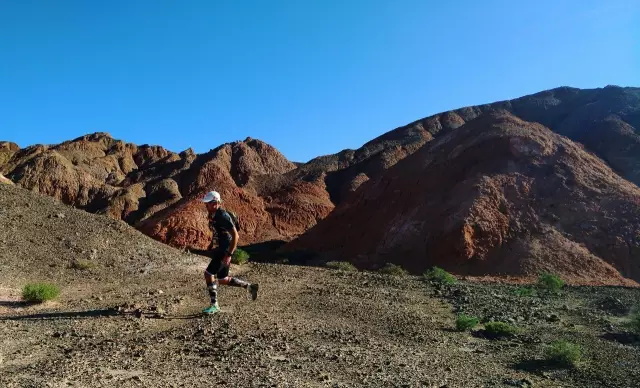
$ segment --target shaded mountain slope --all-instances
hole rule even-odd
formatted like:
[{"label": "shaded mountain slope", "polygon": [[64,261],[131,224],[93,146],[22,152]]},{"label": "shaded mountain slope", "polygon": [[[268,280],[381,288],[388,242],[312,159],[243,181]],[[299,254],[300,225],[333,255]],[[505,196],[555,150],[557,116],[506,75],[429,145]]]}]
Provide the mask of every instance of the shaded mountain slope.
[{"label": "shaded mountain slope", "polygon": [[364,183],[350,199],[339,206],[324,220],[287,246],[287,250],[308,250],[325,253],[325,258],[349,260],[362,267],[377,267],[387,262],[397,263],[417,274],[436,264],[459,274],[525,275],[547,270],[559,273],[576,282],[627,284],[627,279],[640,280],[640,189],[617,175],[601,160],[571,141],[556,134],[541,125],[523,121],[507,112],[497,112],[482,115],[459,128],[437,138],[383,173],[381,177]]}]

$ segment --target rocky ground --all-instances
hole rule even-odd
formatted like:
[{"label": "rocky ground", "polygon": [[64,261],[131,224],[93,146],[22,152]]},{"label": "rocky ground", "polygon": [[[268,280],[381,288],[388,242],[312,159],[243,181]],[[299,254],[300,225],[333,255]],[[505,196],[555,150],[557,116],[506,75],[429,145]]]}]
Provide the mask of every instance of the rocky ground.
[{"label": "rocky ground", "polygon": [[[208,384],[236,386],[345,387],[357,386],[424,387],[640,387],[640,348],[634,336],[628,334],[623,323],[630,307],[639,299],[640,290],[621,288],[568,288],[559,295],[515,296],[516,286],[462,282],[453,286],[438,286],[413,276],[390,276],[367,272],[350,272],[302,266],[261,263],[233,267],[234,274],[261,285],[259,300],[248,300],[242,289],[224,288],[221,292],[222,313],[211,317],[198,314],[207,301],[201,272],[208,259],[171,248],[148,238],[124,223],[74,209],[19,188],[0,185],[0,372],[0,387],[198,386]],[[472,332],[455,332],[455,315],[462,312],[483,318],[510,321],[522,330],[514,337],[500,340],[486,339],[480,326]],[[544,348],[554,339],[567,339],[584,346],[584,358],[574,369],[559,368],[544,362]],[[20,289],[27,283],[46,280],[62,287],[58,300],[31,306],[20,300]]]},{"label": "rocky ground", "polygon": [[[235,268],[241,277],[261,283],[261,297],[252,303],[240,289],[224,289],[221,296],[223,312],[212,317],[198,314],[206,301],[199,268],[206,263],[195,256],[187,256],[172,270],[151,272],[134,284],[116,280],[86,289],[65,286],[60,301],[28,306],[18,301],[18,289],[5,287],[0,318],[0,385],[7,387],[118,386],[194,386],[211,383],[234,386],[307,386],[506,387],[510,386],[575,387],[634,387],[640,385],[640,346],[624,327],[624,317],[640,294],[640,290],[615,288],[569,288],[559,296],[525,297],[513,295],[514,286],[467,283],[441,288],[414,277],[398,277],[272,264],[249,264]],[[455,312],[463,312],[483,318],[511,322],[523,331],[512,338],[499,340],[484,339],[481,327],[471,332],[454,331]],[[559,368],[544,362],[544,347],[555,339],[566,339],[584,346],[584,359],[574,368]]]}]

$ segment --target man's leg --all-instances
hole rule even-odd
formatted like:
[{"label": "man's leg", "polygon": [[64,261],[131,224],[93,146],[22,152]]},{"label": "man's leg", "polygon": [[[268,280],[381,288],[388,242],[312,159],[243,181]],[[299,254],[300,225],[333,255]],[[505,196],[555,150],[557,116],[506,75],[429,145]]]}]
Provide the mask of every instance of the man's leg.
[{"label": "man's leg", "polygon": [[234,277],[227,276],[227,277],[219,279],[219,284],[245,288],[249,293],[252,300],[256,300],[258,291],[258,283],[249,283]]},{"label": "man's leg", "polygon": [[211,301],[211,305],[217,305],[217,283],[218,283],[215,278],[215,277],[205,270],[204,275],[208,293]]},{"label": "man's leg", "polygon": [[214,274],[218,271],[221,262],[218,257],[214,253],[214,256],[204,272],[204,276],[207,287],[207,290],[211,301],[211,305],[203,310],[203,313],[211,314],[219,311],[219,307],[217,301],[217,281]]},{"label": "man's leg", "polygon": [[247,289],[252,299],[256,301],[258,289],[258,284],[252,284],[237,278],[229,276],[229,266],[224,266],[217,274],[218,282],[221,285],[226,285],[236,287],[241,287]]},{"label": "man's leg", "polygon": [[228,276],[219,280],[219,284],[223,285],[227,285],[229,286],[247,288],[250,284],[247,282],[234,277]]}]

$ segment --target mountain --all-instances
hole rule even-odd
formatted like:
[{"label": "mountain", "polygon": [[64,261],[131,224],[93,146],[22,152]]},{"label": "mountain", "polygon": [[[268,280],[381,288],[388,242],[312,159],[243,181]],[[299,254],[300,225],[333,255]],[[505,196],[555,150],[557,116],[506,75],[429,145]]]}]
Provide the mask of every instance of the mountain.
[{"label": "mountain", "polygon": [[113,139],[108,133],[95,133],[56,145],[37,145],[21,149],[12,143],[0,142],[1,171],[22,187],[58,198],[66,204],[126,221],[159,240],[181,247],[205,248],[212,237],[207,225],[204,207],[197,200],[207,191],[216,189],[221,192],[226,206],[239,214],[243,220],[243,244],[272,239],[286,239],[302,232],[329,213],[335,207],[328,198],[322,180],[294,182],[267,189],[266,182],[276,181],[279,176],[297,167],[274,148],[263,142],[253,139],[223,145],[199,156],[189,149],[178,154],[157,146],[140,146]]},{"label": "mountain", "polygon": [[[610,168],[605,175],[618,178],[611,190],[631,197],[629,204],[635,201],[634,185],[640,184],[640,88],[607,87],[598,89],[557,88],[512,100],[448,111],[419,120],[381,135],[356,150],[344,150],[336,154],[318,157],[306,163],[291,163],[271,145],[254,139],[225,144],[199,156],[190,149],[177,154],[158,146],[136,145],[113,139],[107,133],[96,133],[57,145],[37,145],[21,149],[13,143],[0,142],[0,173],[23,187],[53,196],[70,205],[125,221],[158,240],[180,247],[204,248],[212,238],[206,226],[204,208],[197,200],[204,192],[214,189],[221,192],[228,208],[238,213],[245,228],[242,232],[242,244],[279,240],[289,241],[301,236],[286,249],[305,249],[314,246],[325,221],[314,227],[337,207],[335,216],[327,218],[327,224],[350,208],[373,211],[357,203],[364,189],[392,181],[389,174],[398,174],[397,165],[423,175],[432,174],[431,168],[421,168],[445,142],[452,152],[505,120],[519,120],[524,131],[545,127],[545,143],[570,142],[561,147],[578,147],[567,174],[585,174],[595,180],[583,168],[596,166],[595,162],[585,162],[586,155],[599,161],[598,168]],[[612,265],[610,270],[635,279],[632,269],[620,269],[635,258],[635,240],[625,237],[609,247],[616,249],[615,260],[588,245],[580,255]],[[351,254],[354,249],[345,247],[346,257],[366,267],[378,266],[383,259],[401,263],[414,271],[442,260],[406,252],[406,259],[393,259],[383,255],[364,260]],[[586,207],[599,207],[598,192],[583,187],[581,182],[565,177],[564,184],[574,191],[561,194],[586,201]],[[446,242],[447,249],[434,245],[423,249],[457,253],[465,257],[495,257],[493,249],[507,249],[501,242],[486,255],[469,254],[454,240]],[[494,154],[477,152],[477,164],[492,163],[508,165],[509,154]],[[430,186],[425,198],[437,197],[447,201],[455,185],[451,183],[446,187]],[[462,159],[452,157],[448,169],[440,169],[438,179],[447,181]],[[372,253],[380,243],[374,236],[352,244]],[[518,228],[531,232],[540,226],[526,217],[517,221],[525,225]],[[415,210],[427,219],[442,217],[429,211]],[[524,158],[517,167],[523,171],[535,161]],[[566,235],[559,231],[563,237],[578,244],[585,238]],[[625,224],[634,214],[614,213]],[[476,267],[465,269],[456,264],[450,267],[475,274]],[[598,219],[593,226],[603,229],[609,225]],[[412,206],[418,208],[439,207],[415,202]],[[477,173],[491,179],[493,169]],[[335,224],[332,233],[339,234],[344,225]],[[509,273],[529,272],[517,265]],[[459,200],[475,201],[474,196],[463,196]],[[540,176],[533,173],[529,178],[539,182]],[[539,219],[542,207],[532,210]],[[388,190],[406,190],[389,184]],[[460,179],[477,179],[461,173]],[[480,213],[475,217],[482,219],[491,215]],[[367,218],[354,213],[354,220]],[[457,256],[445,262],[458,262]],[[389,194],[380,190],[381,199]],[[362,226],[351,223],[356,230]]]},{"label": "mountain", "polygon": [[435,264],[458,274],[479,275],[525,275],[548,271],[559,273],[575,282],[629,283],[625,278],[640,280],[640,188],[620,177],[600,159],[584,150],[581,146],[539,124],[524,121],[507,112],[484,113],[454,131],[439,137],[386,171],[378,178],[367,182],[347,201],[338,206],[328,217],[287,246],[287,250],[306,250],[325,253],[327,259],[348,260],[363,268],[377,268],[388,262],[398,264],[418,274]]}]

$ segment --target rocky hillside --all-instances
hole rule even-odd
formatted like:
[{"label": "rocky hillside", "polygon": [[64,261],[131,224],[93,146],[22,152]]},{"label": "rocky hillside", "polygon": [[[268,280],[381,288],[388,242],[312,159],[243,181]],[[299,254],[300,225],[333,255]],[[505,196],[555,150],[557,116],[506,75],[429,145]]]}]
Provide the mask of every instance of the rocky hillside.
[{"label": "rocky hillside", "polygon": [[[637,185],[640,181],[640,88],[610,87],[585,90],[563,87],[512,100],[454,110],[425,118],[386,133],[354,150],[345,150],[333,155],[322,156],[302,164],[291,163],[273,147],[254,139],[225,144],[199,156],[191,150],[175,153],[158,146],[136,145],[116,140],[104,133],[96,133],[57,145],[38,145],[20,149],[16,144],[0,141],[0,173],[23,187],[53,196],[68,204],[125,221],[151,236],[174,246],[200,248],[208,245],[211,237],[206,227],[203,207],[195,200],[208,190],[215,189],[221,192],[228,208],[237,212],[243,221],[242,244],[277,240],[290,240],[303,233],[327,216],[335,206],[352,207],[354,203],[350,198],[367,182],[380,180],[390,168],[419,151],[424,159],[431,142],[459,142],[461,146],[470,139],[453,134],[477,119],[498,112],[504,112],[523,121],[540,124],[557,134],[565,136],[596,157],[615,174]],[[415,270],[421,269],[426,260],[421,256],[414,256],[404,264]],[[616,260],[623,262],[633,255],[632,248],[617,248]],[[633,246],[626,237],[614,247]],[[366,266],[379,265],[379,259],[371,259]],[[478,155],[479,163],[489,162],[482,159],[492,155]],[[586,197],[584,201],[597,203],[597,198]],[[596,222],[594,226],[601,229],[607,226]],[[440,180],[447,177],[446,171],[442,170]],[[571,187],[574,183],[570,179],[565,184]],[[477,134],[464,131],[467,137]],[[599,258],[599,252],[588,251]],[[481,133],[483,128],[473,124]],[[452,245],[449,250],[460,250]]]},{"label": "rocky hillside", "polygon": [[476,106],[467,107],[430,116],[390,131],[367,143],[357,150],[344,150],[339,153],[317,158],[301,166],[290,174],[300,175],[325,172],[327,188],[334,203],[338,204],[352,191],[369,178],[376,177],[383,171],[414,152],[426,143],[459,127],[483,114],[498,111],[506,111],[526,121],[537,122],[556,132],[582,144],[602,159],[620,175],[636,184],[640,184],[640,136],[637,131],[640,126],[640,88],[610,86],[599,89],[582,89],[562,87],[511,100]]},{"label": "rocky hillside", "polygon": [[278,177],[296,167],[274,148],[261,141],[253,139],[223,145],[205,154],[196,155],[190,149],[177,154],[156,146],[139,146],[114,139],[106,133],[95,133],[53,146],[37,145],[21,149],[13,143],[0,142],[0,171],[22,187],[55,197],[65,203],[86,210],[126,221],[153,237],[175,246],[199,248],[207,246],[211,238],[206,223],[204,208],[197,200],[207,191],[215,189],[222,193],[226,206],[238,213],[243,220],[243,243],[277,239],[286,239],[301,233],[329,213],[334,207],[329,199],[322,180],[287,182],[286,186],[281,185],[265,190],[266,182],[272,181],[269,177]]},{"label": "rocky hillside", "polygon": [[[542,292],[518,297],[516,286],[461,282],[445,288],[413,276],[391,276],[370,272],[349,272],[302,266],[251,263],[232,267],[232,274],[261,285],[257,301],[248,300],[243,289],[225,287],[220,290],[221,312],[210,317],[199,314],[208,301],[201,272],[209,259],[172,248],[151,239],[122,222],[68,207],[55,199],[9,185],[0,185],[0,362],[0,386],[4,388],[81,386],[166,387],[221,385],[247,386],[390,387],[635,387],[640,385],[640,354],[636,335],[625,329],[629,311],[640,296],[640,289],[567,287],[558,296]],[[485,323],[492,320],[511,322],[519,328],[516,335],[494,340],[481,325],[469,332],[456,331],[456,313],[477,316]],[[583,357],[574,369],[547,362],[546,349],[559,338],[582,346]],[[32,282],[50,282],[60,287],[60,297],[40,305],[21,300],[21,287]]]},{"label": "rocky hillside", "polygon": [[[232,274],[261,285],[257,301],[248,300],[243,289],[225,287],[220,290],[221,312],[210,317],[199,314],[208,301],[201,272],[209,259],[172,248],[147,237],[125,223],[69,207],[52,198],[9,185],[0,185],[0,362],[0,387],[193,387],[215,385],[251,386],[384,387],[640,387],[640,337],[626,329],[629,312],[640,296],[640,289],[613,287],[566,287],[558,296],[539,290],[528,296],[519,296],[517,286],[461,282],[445,288],[413,276],[391,276],[370,272],[347,272],[304,266],[250,263],[232,267]],[[484,323],[498,320],[515,324],[518,334],[495,340],[482,324],[470,331],[456,331],[456,313],[476,316]],[[547,348],[559,338],[583,347],[582,358],[573,369],[548,361]],[[21,288],[28,283],[45,281],[61,287],[58,299],[35,305],[21,300]]]},{"label": "rocky hillside", "polygon": [[416,274],[436,264],[458,274],[481,275],[527,275],[546,270],[559,273],[575,282],[629,284],[627,279],[640,280],[640,188],[620,177],[600,159],[584,150],[581,146],[539,124],[524,121],[507,112],[483,114],[457,129],[439,137],[383,173],[379,178],[368,181],[347,201],[336,208],[327,218],[289,245],[286,249],[324,252],[327,259],[350,260],[361,267],[374,268],[389,262],[399,264]]}]

